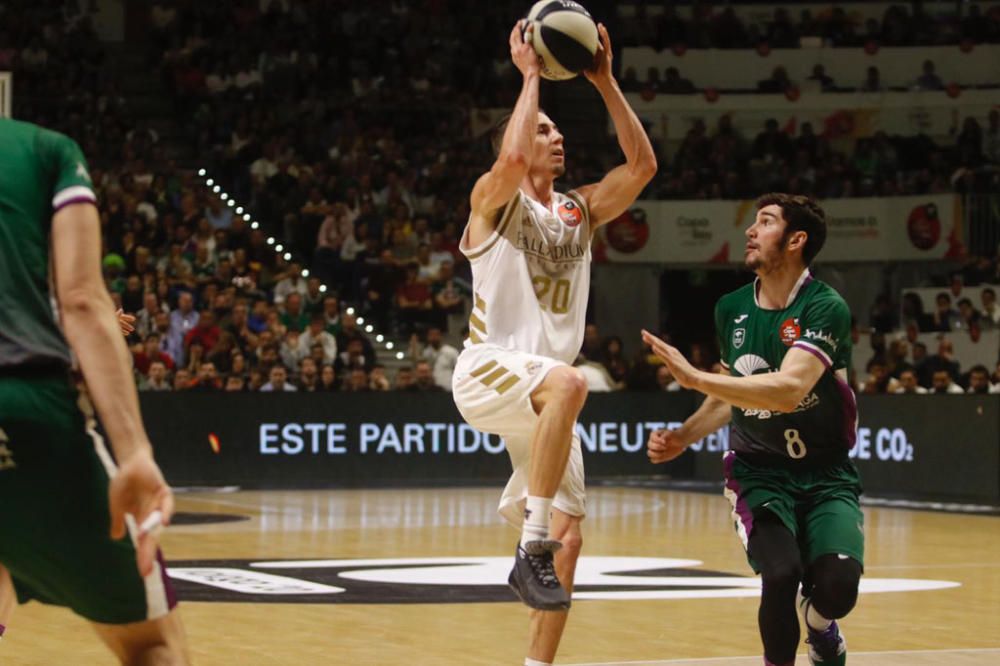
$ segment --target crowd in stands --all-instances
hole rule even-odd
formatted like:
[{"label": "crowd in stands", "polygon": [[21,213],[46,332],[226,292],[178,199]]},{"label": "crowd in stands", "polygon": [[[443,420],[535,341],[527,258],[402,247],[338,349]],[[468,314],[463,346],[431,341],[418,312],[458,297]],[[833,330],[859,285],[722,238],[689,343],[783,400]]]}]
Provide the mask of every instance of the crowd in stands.
[{"label": "crowd in stands", "polygon": [[744,137],[732,124],[729,116],[721,116],[711,131],[701,120],[695,121],[670,161],[651,184],[649,196],[659,199],[748,199],[760,192],[779,191],[815,196],[822,199],[913,194],[1000,192],[1000,113],[994,108],[988,115],[986,127],[970,116],[954,132],[953,145],[937,145],[928,135],[891,136],[881,130],[872,137],[843,142],[835,127],[814,127],[810,122],[781,127],[776,119],[768,119],[755,138]]},{"label": "crowd in stands", "polygon": [[[272,2],[262,10],[258,0],[205,3],[161,0],[150,7],[149,55],[171,96],[176,135],[198,160],[181,168],[165,156],[176,153],[133,111],[95,33],[88,3],[35,3],[13,0],[0,4],[0,68],[16,75],[15,115],[65,132],[82,144],[101,203],[107,281],[121,306],[138,317],[131,343],[140,387],[150,390],[437,390],[448,387],[471,291],[468,267],[458,248],[472,182],[491,161],[487,140],[471,135],[469,114],[477,109],[510,106],[520,83],[506,44],[514,3],[483,3],[475,13],[456,12],[456,2]],[[771,120],[751,142],[722,118],[713,130],[697,122],[673,157],[661,153],[662,171],[645,195],[658,198],[745,198],[770,189],[835,197],[1000,189],[994,166],[1000,163],[1000,129],[995,111],[984,128],[973,118],[956,129],[954,146],[936,146],[928,137],[877,136],[852,142],[831,138],[828,128],[782,127]],[[596,389],[677,390],[678,386],[647,349],[626,360],[620,339],[601,340],[590,326],[578,364]],[[996,39],[993,12],[973,25],[967,20],[934,29],[933,39],[895,28],[899,16],[886,16],[882,44],[959,38],[975,28],[977,42]],[[566,184],[592,182],[617,158],[606,142],[571,155]],[[419,361],[394,371],[378,364],[374,333],[411,340],[408,357]],[[656,20],[656,37],[639,35],[648,44],[681,29],[690,47],[705,46],[695,22]],[[194,173],[204,167],[262,226],[252,227]],[[793,25],[794,34],[838,34],[833,19]],[[664,92],[689,92],[694,85],[668,70]],[[700,367],[712,368],[710,347],[691,349]],[[614,27],[617,47],[632,40],[625,25]]]},{"label": "crowd in stands", "polygon": [[[833,5],[820,11],[809,8],[775,7],[772,20],[759,24],[742,20],[730,3],[694,2],[689,17],[684,19],[673,4],[641,0],[635,4],[634,15],[623,19],[618,39],[622,46],[651,46],[657,50],[685,48],[749,49],[765,44],[772,48],[797,48],[804,38],[818,38],[826,45],[839,47],[864,46],[870,43],[888,46],[939,45],[958,44],[967,39],[975,43],[1000,43],[1000,3],[984,9],[970,2],[960,14],[954,10],[958,3],[953,3],[941,13],[930,13],[925,3],[900,3],[889,6],[880,20],[872,18],[860,22],[845,7]],[[662,8],[662,12],[651,12],[648,7],[654,4]]]}]

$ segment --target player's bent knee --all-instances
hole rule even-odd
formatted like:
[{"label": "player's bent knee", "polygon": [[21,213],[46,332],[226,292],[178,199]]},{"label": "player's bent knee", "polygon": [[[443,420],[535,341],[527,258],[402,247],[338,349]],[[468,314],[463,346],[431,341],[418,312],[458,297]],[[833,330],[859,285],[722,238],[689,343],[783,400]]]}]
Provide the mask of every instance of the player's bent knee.
[{"label": "player's bent knee", "polygon": [[563,401],[582,405],[587,396],[588,388],[586,379],[578,369],[569,367],[561,367],[553,370],[549,375],[552,380],[556,395]]},{"label": "player's bent knee", "polygon": [[811,597],[814,608],[824,617],[831,619],[838,619],[847,615],[854,607],[857,601],[858,591],[862,569],[860,563],[852,558],[842,558],[837,555],[824,555],[813,564],[811,573],[812,583]]}]

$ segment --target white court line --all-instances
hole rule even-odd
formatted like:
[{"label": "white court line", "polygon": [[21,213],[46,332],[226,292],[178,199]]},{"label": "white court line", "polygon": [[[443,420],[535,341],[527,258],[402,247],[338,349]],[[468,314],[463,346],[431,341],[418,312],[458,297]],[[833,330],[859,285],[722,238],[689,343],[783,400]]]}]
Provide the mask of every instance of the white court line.
[{"label": "white court line", "polygon": [[[760,659],[760,655],[749,655],[751,656],[694,658],[653,661],[644,660],[636,661],[595,662],[569,664],[566,666],[627,666],[631,665],[652,666],[712,662],[722,665],[727,662],[733,662],[737,660]],[[879,651],[859,652],[851,651],[851,656],[904,655],[932,655],[955,654],[995,654],[1000,655],[1000,648],[960,648],[956,649],[914,650]]]},{"label": "white court line", "polygon": [[985,562],[983,563],[966,563],[944,564],[919,564],[897,565],[866,565],[866,571],[870,570],[925,569],[950,569],[973,568],[1000,568],[1000,562]]}]

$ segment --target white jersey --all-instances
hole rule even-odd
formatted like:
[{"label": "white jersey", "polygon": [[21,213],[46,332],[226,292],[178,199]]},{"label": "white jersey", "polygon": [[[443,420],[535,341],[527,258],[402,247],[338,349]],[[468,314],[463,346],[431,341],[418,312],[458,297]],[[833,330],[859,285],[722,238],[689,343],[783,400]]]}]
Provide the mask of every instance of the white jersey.
[{"label": "white jersey", "polygon": [[577,192],[554,193],[550,209],[519,190],[502,211],[496,228],[489,238],[476,248],[469,248],[468,227],[461,240],[460,248],[472,265],[474,300],[465,347],[485,343],[507,349],[544,356],[572,364],[581,349],[589,293],[591,253],[591,226],[585,202]]}]

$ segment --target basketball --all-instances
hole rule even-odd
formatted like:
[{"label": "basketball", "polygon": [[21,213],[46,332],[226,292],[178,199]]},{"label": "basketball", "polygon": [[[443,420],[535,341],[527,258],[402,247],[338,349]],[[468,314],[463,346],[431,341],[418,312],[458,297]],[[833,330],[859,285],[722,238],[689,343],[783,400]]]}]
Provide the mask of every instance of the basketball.
[{"label": "basketball", "polygon": [[541,0],[533,5],[526,18],[534,28],[530,37],[532,45],[542,60],[541,75],[548,80],[566,80],[575,77],[582,71],[592,66],[599,42],[597,26],[591,16],[583,6],[571,0]]}]

